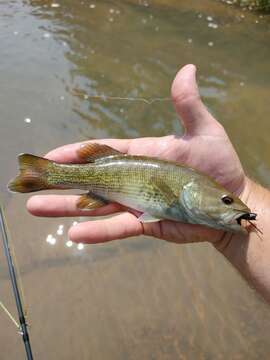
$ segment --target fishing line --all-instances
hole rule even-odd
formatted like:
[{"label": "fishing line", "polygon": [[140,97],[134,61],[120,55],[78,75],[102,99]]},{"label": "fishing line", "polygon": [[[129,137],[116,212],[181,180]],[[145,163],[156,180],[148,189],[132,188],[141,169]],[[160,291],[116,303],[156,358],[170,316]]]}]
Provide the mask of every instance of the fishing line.
[{"label": "fishing line", "polygon": [[152,103],[159,102],[171,101],[171,98],[167,97],[146,98],[140,97],[127,97],[117,96],[97,95],[88,95],[82,92],[72,89],[72,94],[85,100],[90,99],[99,99],[105,101],[109,100],[124,101],[138,102],[142,102],[146,104],[151,105]]},{"label": "fishing line", "polygon": [[10,319],[15,325],[19,330],[20,328],[20,326],[13,315],[12,315],[1,301],[0,302],[0,306],[3,310],[8,316]]},{"label": "fishing line", "polygon": [[255,224],[248,220],[248,222],[256,231],[257,232],[258,232],[263,235],[262,229],[261,231]]},{"label": "fishing line", "polygon": [[[20,293],[21,286],[19,286],[16,274],[15,268],[14,257],[13,259],[14,250],[12,253],[11,249],[8,234],[7,227],[2,206],[0,205],[0,226],[2,233],[2,239],[4,248],[4,252],[7,260],[10,278],[12,285],[14,295],[20,323],[19,329],[23,340],[27,357],[27,360],[33,360],[32,350],[31,348],[27,325],[25,317],[25,313],[23,309],[22,297],[22,293]],[[11,315],[10,318],[15,320],[8,310],[4,306],[5,312],[9,315]]]},{"label": "fishing line", "polygon": [[130,97],[106,96],[102,96],[96,95],[98,96],[93,96],[85,95],[89,98],[95,98],[105,100],[103,101],[110,100],[117,100],[124,101],[143,102],[149,105],[150,105],[155,102],[160,102],[169,101],[172,99],[168,98],[149,98],[149,99],[138,97]]}]

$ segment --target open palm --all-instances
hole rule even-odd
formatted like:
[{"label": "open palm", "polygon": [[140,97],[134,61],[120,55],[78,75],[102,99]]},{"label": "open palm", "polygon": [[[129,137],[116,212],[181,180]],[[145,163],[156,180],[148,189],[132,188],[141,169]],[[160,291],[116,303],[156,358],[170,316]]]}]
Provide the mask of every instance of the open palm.
[{"label": "open palm", "polygon": [[[195,168],[211,176],[229,190],[239,195],[244,190],[245,182],[245,176],[241,164],[229,139],[222,126],[215,120],[202,103],[199,95],[195,77],[196,67],[188,64],[179,71],[172,85],[172,98],[177,112],[185,128],[184,136],[171,135],[158,138],[116,139],[107,139],[95,141],[101,143],[106,144],[120,151],[133,155],[145,155],[183,163]],[[29,211],[33,214],[39,216],[101,216],[121,212],[121,214],[108,218],[80,223],[72,227],[69,232],[69,236],[72,241],[87,243],[97,243],[144,234],[179,243],[202,241],[210,241],[214,243],[220,239],[223,232],[198,225],[192,225],[166,220],[153,223],[139,223],[135,212],[116,204],[111,204],[93,211],[84,211],[76,209],[77,195],[38,195],[29,199],[27,206]],[[63,146],[47,154],[47,158],[64,163],[75,163],[79,161],[77,153],[80,143]]]}]

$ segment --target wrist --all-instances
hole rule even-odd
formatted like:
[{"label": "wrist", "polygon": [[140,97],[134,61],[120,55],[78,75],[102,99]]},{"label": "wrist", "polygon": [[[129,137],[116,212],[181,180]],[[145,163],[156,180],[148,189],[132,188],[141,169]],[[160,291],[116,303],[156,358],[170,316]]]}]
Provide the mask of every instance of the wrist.
[{"label": "wrist", "polygon": [[224,233],[218,242],[214,244],[217,250],[221,252],[239,271],[253,287],[257,289],[269,302],[270,300],[270,245],[268,241],[270,230],[270,225],[269,221],[270,217],[270,193],[268,190],[257,184],[248,178],[245,178],[245,185],[239,197],[249,207],[251,211],[257,214],[256,227],[263,233],[256,232],[255,229],[249,228],[248,235]]}]

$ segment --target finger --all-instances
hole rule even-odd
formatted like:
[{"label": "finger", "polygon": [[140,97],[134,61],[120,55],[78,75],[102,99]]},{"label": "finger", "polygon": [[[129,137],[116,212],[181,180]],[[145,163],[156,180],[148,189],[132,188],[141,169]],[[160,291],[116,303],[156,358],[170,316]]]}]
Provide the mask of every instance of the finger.
[{"label": "finger", "polygon": [[209,135],[218,133],[223,130],[222,126],[218,123],[208,111],[201,100],[196,80],[196,66],[190,64],[183,67],[177,74],[172,84],[171,93],[175,108],[177,113],[181,119],[185,128],[187,134],[192,135]]},{"label": "finger", "polygon": [[83,210],[77,208],[77,202],[80,196],[72,195],[37,195],[30,198],[27,203],[27,208],[30,213],[36,216],[49,217],[60,217],[83,216],[102,216],[115,213],[123,210],[123,206],[113,203],[109,204],[97,209],[91,210]]},{"label": "finger", "polygon": [[[80,149],[81,145],[90,141],[76,143],[65,145],[61,147],[55,149],[46,154],[45,157],[52,160],[58,162],[67,163],[71,163],[82,162],[78,155],[77,151]],[[127,153],[128,151],[129,144],[131,140],[129,139],[103,139],[101,140],[90,140],[91,142],[108,145],[120,151],[120,152]]]},{"label": "finger", "polygon": [[220,237],[220,230],[213,229],[202,225],[194,224],[190,224],[167,220],[156,223],[148,224],[152,226],[144,229],[146,234],[154,236],[168,241],[177,243],[181,244],[199,242],[213,242]]},{"label": "finger", "polygon": [[124,238],[141,235],[143,232],[143,227],[139,220],[138,220],[136,216],[128,212],[106,219],[86,222],[75,225],[70,228],[69,233],[69,239],[74,242],[81,243],[101,243]]}]

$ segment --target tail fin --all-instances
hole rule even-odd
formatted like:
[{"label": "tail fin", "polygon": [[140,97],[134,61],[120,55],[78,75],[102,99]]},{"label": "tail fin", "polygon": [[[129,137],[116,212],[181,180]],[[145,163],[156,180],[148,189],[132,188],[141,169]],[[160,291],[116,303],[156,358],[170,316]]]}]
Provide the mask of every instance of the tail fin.
[{"label": "tail fin", "polygon": [[8,183],[8,189],[13,192],[18,192],[25,193],[37,191],[50,188],[47,179],[48,166],[52,163],[51,161],[34,155],[28,154],[22,154],[18,156],[20,174]]}]

